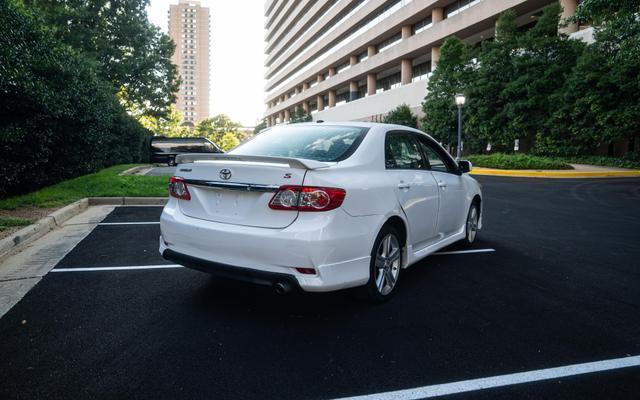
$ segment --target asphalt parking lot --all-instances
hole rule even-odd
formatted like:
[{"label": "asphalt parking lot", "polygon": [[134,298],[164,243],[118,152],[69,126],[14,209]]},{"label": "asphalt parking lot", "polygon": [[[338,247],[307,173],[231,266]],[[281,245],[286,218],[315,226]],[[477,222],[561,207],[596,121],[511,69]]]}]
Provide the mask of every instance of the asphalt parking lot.
[{"label": "asphalt parking lot", "polygon": [[[161,207],[118,207],[0,321],[0,399],[66,398],[208,398],[240,398],[325,399],[372,394],[640,355],[640,179],[554,180],[478,177],[483,185],[485,225],[473,249],[496,251],[457,253],[464,249],[455,245],[403,272],[396,298],[376,307],[353,298],[349,292],[277,296],[271,289],[223,280],[195,271],[173,267],[157,253]],[[450,392],[446,399],[637,399],[640,392],[640,370],[637,366],[480,390]]]}]

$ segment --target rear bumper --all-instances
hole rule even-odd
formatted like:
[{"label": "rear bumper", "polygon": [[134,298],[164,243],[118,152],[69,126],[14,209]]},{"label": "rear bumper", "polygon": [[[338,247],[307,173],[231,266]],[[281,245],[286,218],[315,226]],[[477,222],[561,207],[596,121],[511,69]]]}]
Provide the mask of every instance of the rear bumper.
[{"label": "rear bumper", "polygon": [[269,272],[246,268],[228,265],[211,261],[205,260],[179,253],[169,249],[165,249],[161,255],[166,259],[189,268],[209,273],[226,278],[238,280],[255,284],[262,285],[272,286],[278,283],[286,282],[294,288],[299,289],[298,281],[292,275],[286,274]]},{"label": "rear bumper", "polygon": [[[383,216],[353,217],[338,209],[323,213],[301,213],[295,221],[286,228],[278,229],[243,226],[203,220],[186,216],[181,212],[176,199],[171,198],[161,216],[160,254],[181,265],[207,272],[221,271],[229,277],[264,284],[273,284],[276,278],[294,279],[295,286],[307,291],[329,291],[364,285],[369,279],[370,252]],[[312,268],[316,270],[316,275],[300,274],[295,267]],[[251,275],[250,279],[243,279],[247,272]]]}]

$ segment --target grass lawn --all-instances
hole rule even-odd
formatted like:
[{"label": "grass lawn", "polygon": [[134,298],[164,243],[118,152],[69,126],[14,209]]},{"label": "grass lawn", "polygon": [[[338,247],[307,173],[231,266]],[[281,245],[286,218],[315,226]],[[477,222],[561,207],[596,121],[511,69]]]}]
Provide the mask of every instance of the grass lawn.
[{"label": "grass lawn", "polygon": [[29,225],[33,223],[33,221],[29,219],[22,218],[4,217],[0,217],[0,231],[3,231],[9,228]]},{"label": "grass lawn", "polygon": [[463,157],[472,162],[473,165],[479,167],[503,169],[511,170],[516,169],[556,170],[573,169],[565,160],[554,158],[537,156],[525,154],[513,154],[495,153],[487,155],[470,155]]},{"label": "grass lawn", "polygon": [[63,206],[85,197],[161,197],[168,196],[167,190],[168,176],[139,176],[135,175],[119,176],[118,174],[136,165],[135,163],[110,167],[95,173],[82,176],[59,183],[27,194],[0,200],[0,209],[11,210],[28,206],[48,208]]}]

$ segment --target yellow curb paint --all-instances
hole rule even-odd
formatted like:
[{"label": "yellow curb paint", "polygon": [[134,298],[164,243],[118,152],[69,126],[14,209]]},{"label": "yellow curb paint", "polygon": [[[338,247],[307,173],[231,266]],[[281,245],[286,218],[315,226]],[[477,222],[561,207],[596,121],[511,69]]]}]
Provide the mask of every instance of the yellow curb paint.
[{"label": "yellow curb paint", "polygon": [[594,178],[617,177],[640,177],[640,170],[626,171],[551,171],[513,170],[488,169],[480,168],[475,168],[471,172],[472,175],[506,176],[517,177],[548,178]]}]

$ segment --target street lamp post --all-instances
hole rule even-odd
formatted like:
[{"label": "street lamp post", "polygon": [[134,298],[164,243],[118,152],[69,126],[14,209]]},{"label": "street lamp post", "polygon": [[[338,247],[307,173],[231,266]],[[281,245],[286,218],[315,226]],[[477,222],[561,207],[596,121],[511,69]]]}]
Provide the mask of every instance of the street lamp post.
[{"label": "street lamp post", "polygon": [[457,149],[456,160],[458,163],[461,159],[462,147],[462,109],[466,101],[465,95],[461,93],[455,95],[455,102],[458,108],[458,134]]}]

